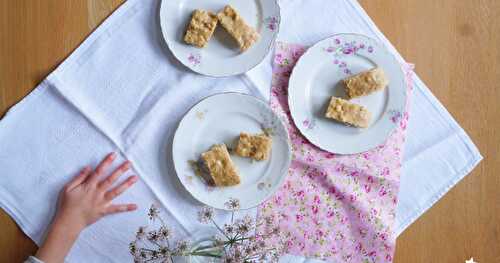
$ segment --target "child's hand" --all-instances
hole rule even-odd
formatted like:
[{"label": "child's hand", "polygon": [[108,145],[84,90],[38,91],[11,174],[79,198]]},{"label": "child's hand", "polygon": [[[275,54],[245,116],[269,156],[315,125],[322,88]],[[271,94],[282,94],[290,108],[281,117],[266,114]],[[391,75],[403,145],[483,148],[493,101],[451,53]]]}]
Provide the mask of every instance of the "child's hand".
[{"label": "child's hand", "polygon": [[93,172],[89,166],[84,169],[64,187],[60,194],[60,205],[49,230],[45,241],[37,252],[36,257],[44,262],[63,262],[64,258],[81,231],[87,226],[95,222],[104,216],[110,214],[135,210],[138,207],[134,204],[111,204],[112,200],[129,188],[138,180],[137,176],[131,176],[117,186],[112,188],[113,183],[124,173],[129,169],[130,165],[128,161],[122,164],[108,176],[104,177],[108,169],[116,156],[113,152],[100,163]]},{"label": "child's hand", "polygon": [[106,178],[103,177],[117,155],[111,153],[100,163],[93,172],[90,167],[84,168],[75,178],[64,187],[60,194],[60,206],[56,216],[56,221],[70,225],[75,229],[81,229],[95,222],[104,216],[110,214],[135,210],[137,208],[135,204],[122,204],[116,205],[111,203],[113,199],[122,193],[137,181],[137,176],[131,176],[119,185],[110,190],[110,188],[119,177],[128,170],[131,163],[127,161],[122,164]]}]

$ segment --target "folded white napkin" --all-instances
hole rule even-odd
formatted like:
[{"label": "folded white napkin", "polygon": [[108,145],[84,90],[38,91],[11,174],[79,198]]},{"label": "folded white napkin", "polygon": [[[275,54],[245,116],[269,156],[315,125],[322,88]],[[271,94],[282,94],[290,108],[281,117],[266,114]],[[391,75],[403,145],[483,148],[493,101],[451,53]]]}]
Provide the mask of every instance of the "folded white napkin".
[{"label": "folded white napkin", "polygon": [[[152,202],[160,202],[167,210],[165,216],[178,235],[188,235],[201,227],[194,219],[198,203],[181,187],[171,164],[171,142],[177,123],[190,106],[208,95],[230,90],[268,97],[271,69],[268,61],[245,75],[227,78],[208,78],[190,72],[174,59],[164,44],[159,30],[158,15],[159,0],[128,0],[115,12],[67,59],[28,96],[10,110],[0,122],[0,165],[2,172],[0,179],[0,206],[12,216],[26,234],[37,243],[41,242],[44,232],[53,214],[59,189],[84,165],[97,163],[107,152],[118,151],[121,157],[132,161],[135,171],[142,179],[134,188],[123,195],[117,201],[137,202],[140,207],[138,212],[112,216],[100,221],[83,232],[67,259],[70,262],[125,262],[131,260],[127,248],[128,242],[132,240],[136,227],[146,223],[146,210]],[[467,136],[420,80],[415,78],[416,86],[413,99],[397,220],[397,231],[400,232],[435,202],[452,186],[470,171],[481,159],[479,152]],[[336,32],[359,32],[378,39],[394,50],[355,1],[345,0],[287,0],[282,2],[282,20],[280,40],[308,44]]]}]

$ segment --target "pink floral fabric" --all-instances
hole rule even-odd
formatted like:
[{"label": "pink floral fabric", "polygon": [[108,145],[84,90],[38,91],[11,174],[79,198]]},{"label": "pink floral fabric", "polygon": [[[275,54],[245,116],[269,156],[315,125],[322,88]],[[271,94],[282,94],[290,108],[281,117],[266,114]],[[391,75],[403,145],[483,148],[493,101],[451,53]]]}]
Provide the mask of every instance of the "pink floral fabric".
[{"label": "pink floral fabric", "polygon": [[[278,226],[284,237],[287,253],[337,262],[392,262],[396,236],[392,232],[399,189],[402,153],[408,116],[407,111],[390,113],[391,121],[400,124],[388,139],[385,144],[366,152],[352,155],[338,155],[321,150],[308,142],[295,126],[290,115],[287,97],[288,81],[295,63],[305,51],[305,47],[281,43],[277,43],[273,69],[273,77],[270,102],[272,108],[286,124],[291,138],[293,151],[293,160],[284,186],[270,199],[259,207],[259,216],[279,214],[281,218]],[[411,67],[406,68],[407,78],[411,78]]]}]

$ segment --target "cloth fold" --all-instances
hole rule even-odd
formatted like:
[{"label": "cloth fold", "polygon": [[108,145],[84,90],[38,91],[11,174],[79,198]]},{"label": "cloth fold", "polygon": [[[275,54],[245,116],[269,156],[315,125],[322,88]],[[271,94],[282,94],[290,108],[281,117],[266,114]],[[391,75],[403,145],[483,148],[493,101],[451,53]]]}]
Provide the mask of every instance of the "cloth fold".
[{"label": "cloth fold", "polygon": [[[141,179],[132,190],[119,197],[118,202],[136,202],[140,208],[137,212],[111,216],[94,224],[83,232],[67,258],[67,262],[125,262],[131,260],[127,248],[136,227],[146,223],[146,210],[152,202],[160,203],[167,211],[166,219],[181,238],[203,227],[193,219],[199,204],[182,188],[173,169],[171,158],[171,144],[176,125],[186,111],[199,100],[209,95],[226,91],[235,91],[269,98],[271,71],[271,54],[261,65],[244,75],[225,78],[210,78],[190,72],[174,59],[163,42],[158,23],[159,0],[128,0],[107,19],[53,72],[30,94],[11,109],[0,122],[0,166],[4,170],[0,179],[0,205],[19,225],[26,234],[39,244],[54,212],[59,189],[84,165],[95,165],[108,152],[119,151],[119,160],[129,159],[133,163],[134,171]],[[412,100],[412,117],[408,127],[408,137],[403,164],[399,202],[396,214],[396,229],[398,234],[434,203],[452,186],[468,173],[481,159],[479,152],[465,133],[418,78],[414,77],[415,88]],[[378,40],[396,52],[354,0],[288,0],[279,2],[283,11],[279,40],[309,45],[334,33],[347,32],[362,33]]]}]

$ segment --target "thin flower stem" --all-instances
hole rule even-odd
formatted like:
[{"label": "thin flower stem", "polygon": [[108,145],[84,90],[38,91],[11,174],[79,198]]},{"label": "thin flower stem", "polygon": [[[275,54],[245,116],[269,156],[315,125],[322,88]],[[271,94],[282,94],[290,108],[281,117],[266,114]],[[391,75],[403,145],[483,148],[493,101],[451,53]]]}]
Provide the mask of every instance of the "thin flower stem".
[{"label": "thin flower stem", "polygon": [[211,253],[211,254],[215,253],[220,254],[221,250],[198,250],[200,251],[196,250],[198,251],[193,251],[189,253],[194,253],[198,254],[203,253]]},{"label": "thin flower stem", "polygon": [[214,248],[219,246],[209,245],[205,245],[207,246],[201,246],[196,248],[194,251],[197,251],[209,248]]},{"label": "thin flower stem", "polygon": [[222,233],[229,241],[230,239],[225,233],[212,218],[211,220],[212,222],[221,233]]},{"label": "thin flower stem", "polygon": [[267,253],[267,252],[275,250],[275,248],[270,248],[272,249],[267,249],[263,250],[258,253],[257,253],[252,254],[246,257],[249,257],[244,259],[251,259],[257,257],[258,257],[263,254]]},{"label": "thin flower stem", "polygon": [[191,253],[208,253],[215,252],[219,252],[222,250],[220,249],[204,249],[202,250],[198,250],[190,252]]},{"label": "thin flower stem", "polygon": [[161,217],[158,216],[157,218],[159,219],[162,226],[166,226],[166,225]]},{"label": "thin flower stem", "polygon": [[195,252],[202,251],[208,249],[222,248],[225,245],[208,245],[206,246],[201,246],[196,248],[191,252]]},{"label": "thin flower stem", "polygon": [[247,240],[251,238],[249,237],[242,237],[234,240],[235,242],[240,241]]},{"label": "thin flower stem", "polygon": [[146,248],[138,248],[142,251],[143,250],[151,252],[157,251],[155,250],[154,250]]},{"label": "thin flower stem", "polygon": [[234,237],[233,238],[234,240],[238,240],[237,239],[240,234],[241,233],[236,233]]},{"label": "thin flower stem", "polygon": [[212,257],[219,258],[223,257],[219,254],[205,253],[192,253],[190,255],[197,256]]},{"label": "thin flower stem", "polygon": [[160,248],[162,247],[157,241],[151,240],[152,243],[156,245]]},{"label": "thin flower stem", "polygon": [[231,224],[235,223],[234,222],[233,218],[234,220],[234,209],[231,213]]}]

